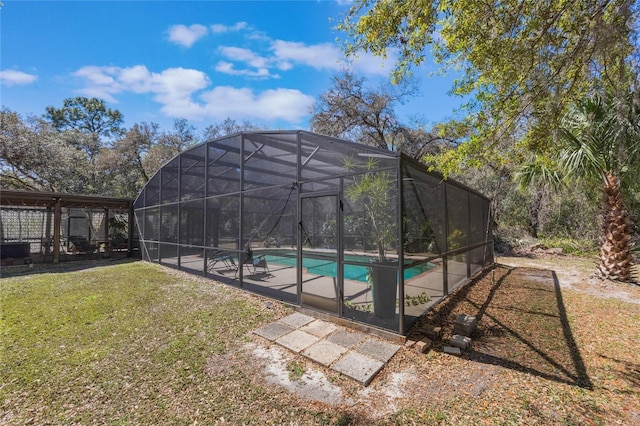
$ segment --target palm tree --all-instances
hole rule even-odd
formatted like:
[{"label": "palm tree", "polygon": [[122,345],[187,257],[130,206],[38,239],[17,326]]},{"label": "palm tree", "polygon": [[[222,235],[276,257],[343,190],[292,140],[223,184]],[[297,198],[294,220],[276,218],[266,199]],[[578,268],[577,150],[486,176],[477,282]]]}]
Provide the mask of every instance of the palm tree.
[{"label": "palm tree", "polygon": [[631,281],[632,258],[631,241],[633,234],[633,227],[623,200],[623,191],[638,181],[640,173],[640,140],[638,107],[631,93],[627,99],[620,100],[608,95],[594,94],[583,99],[572,106],[566,115],[559,133],[560,148],[557,152],[557,164],[567,179],[583,178],[599,181],[604,193],[601,238],[602,242],[598,268],[601,277],[623,281]]}]

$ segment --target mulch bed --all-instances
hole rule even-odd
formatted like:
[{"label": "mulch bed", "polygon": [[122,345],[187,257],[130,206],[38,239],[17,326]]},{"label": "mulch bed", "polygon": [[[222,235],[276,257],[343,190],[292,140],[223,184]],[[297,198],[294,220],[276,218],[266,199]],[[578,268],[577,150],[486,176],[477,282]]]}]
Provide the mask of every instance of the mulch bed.
[{"label": "mulch bed", "polygon": [[[640,424],[640,357],[636,349],[640,336],[637,326],[640,315],[640,304],[631,304],[613,299],[599,298],[563,289],[553,271],[533,268],[515,268],[497,265],[466,286],[459,289],[424,317],[409,333],[409,339],[422,337],[415,330],[427,324],[442,327],[442,340],[435,342],[432,351],[426,355],[406,354],[401,363],[414,362],[418,367],[414,387],[416,396],[400,419],[412,424],[417,418],[435,422],[463,424],[467,421],[481,424]],[[441,351],[453,334],[453,324],[459,314],[473,315],[478,319],[478,327],[472,337],[472,349],[458,357],[445,354]]]}]

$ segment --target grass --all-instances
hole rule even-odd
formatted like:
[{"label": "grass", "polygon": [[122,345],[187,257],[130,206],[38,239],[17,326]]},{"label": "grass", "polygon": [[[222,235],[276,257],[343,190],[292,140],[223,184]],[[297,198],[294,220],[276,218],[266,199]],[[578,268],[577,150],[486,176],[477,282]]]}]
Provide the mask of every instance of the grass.
[{"label": "grass", "polygon": [[[636,350],[640,335],[640,302],[640,289],[624,287],[628,298],[603,297],[550,285],[539,277],[554,277],[550,270],[497,266],[430,312],[423,320],[442,326],[445,339],[451,336],[453,320],[458,313],[474,314],[480,319],[472,350],[461,357],[444,355],[441,341],[427,355],[401,349],[367,389],[293,355],[283,361],[284,374],[297,386],[305,386],[308,374],[320,371],[344,395],[343,403],[323,403],[303,398],[270,381],[263,371],[268,362],[243,348],[262,342],[249,331],[292,311],[274,302],[268,308],[262,299],[210,281],[143,262],[126,262],[74,271],[48,271],[0,279],[0,424],[261,424],[325,424],[329,425],[378,424],[639,424],[640,416],[640,356]],[[613,287],[610,294],[617,294],[622,287]]]},{"label": "grass", "polygon": [[596,256],[599,252],[599,246],[595,242],[588,240],[575,239],[566,237],[551,237],[543,236],[539,239],[539,243],[550,248],[562,248],[564,254],[568,254],[578,256]]},{"label": "grass", "polygon": [[287,370],[289,373],[289,380],[293,381],[298,380],[300,380],[303,375],[305,371],[304,369],[304,365],[295,361],[290,361],[287,365]]},{"label": "grass", "polygon": [[[0,319],[2,366],[0,392],[0,424],[83,424],[108,422],[114,424],[191,424],[195,421],[212,423],[223,418],[234,424],[262,423],[263,412],[272,413],[269,420],[286,422],[301,409],[292,407],[286,398],[275,398],[267,386],[256,385],[254,378],[240,367],[253,361],[234,350],[246,342],[248,331],[271,319],[277,313],[265,308],[259,300],[208,281],[194,280],[181,274],[177,275],[151,264],[137,262],[64,273],[49,273],[2,279],[0,283],[2,313]],[[311,419],[317,413],[303,408],[298,417]]]}]

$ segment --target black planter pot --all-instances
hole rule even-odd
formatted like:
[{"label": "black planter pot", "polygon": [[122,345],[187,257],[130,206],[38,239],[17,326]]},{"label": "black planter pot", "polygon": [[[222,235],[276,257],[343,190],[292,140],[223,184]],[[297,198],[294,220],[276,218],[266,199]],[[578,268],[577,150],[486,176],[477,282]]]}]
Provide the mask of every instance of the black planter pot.
[{"label": "black planter pot", "polygon": [[383,264],[392,265],[396,266],[396,263],[390,262],[382,263],[378,262],[370,267],[374,314],[378,317],[384,319],[394,318],[396,311],[397,277],[397,271],[394,269],[390,269],[375,266]]}]

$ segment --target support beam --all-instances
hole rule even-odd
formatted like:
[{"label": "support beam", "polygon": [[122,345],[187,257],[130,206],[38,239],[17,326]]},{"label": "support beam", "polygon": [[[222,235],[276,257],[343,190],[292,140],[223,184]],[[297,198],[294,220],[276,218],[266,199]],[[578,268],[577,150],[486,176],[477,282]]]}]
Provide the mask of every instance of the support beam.
[{"label": "support beam", "polygon": [[[109,248],[110,244],[109,235],[109,210],[110,209],[106,208],[102,211],[104,211],[104,251],[103,256],[108,257],[110,252]],[[99,247],[98,250],[99,252]]]},{"label": "support beam", "polygon": [[51,239],[52,233],[52,210],[49,205],[46,210],[46,218],[45,233],[44,238],[46,242],[44,246],[44,253],[45,257],[52,253],[52,243]]},{"label": "support beam", "polygon": [[61,218],[62,212],[61,203],[61,199],[57,198],[55,201],[54,214],[54,230],[53,253],[53,263],[59,263],[60,259],[61,235]]},{"label": "support beam", "polygon": [[127,257],[131,257],[133,254],[133,241],[135,230],[134,216],[133,203],[129,203],[128,214],[128,225],[127,248]]}]

